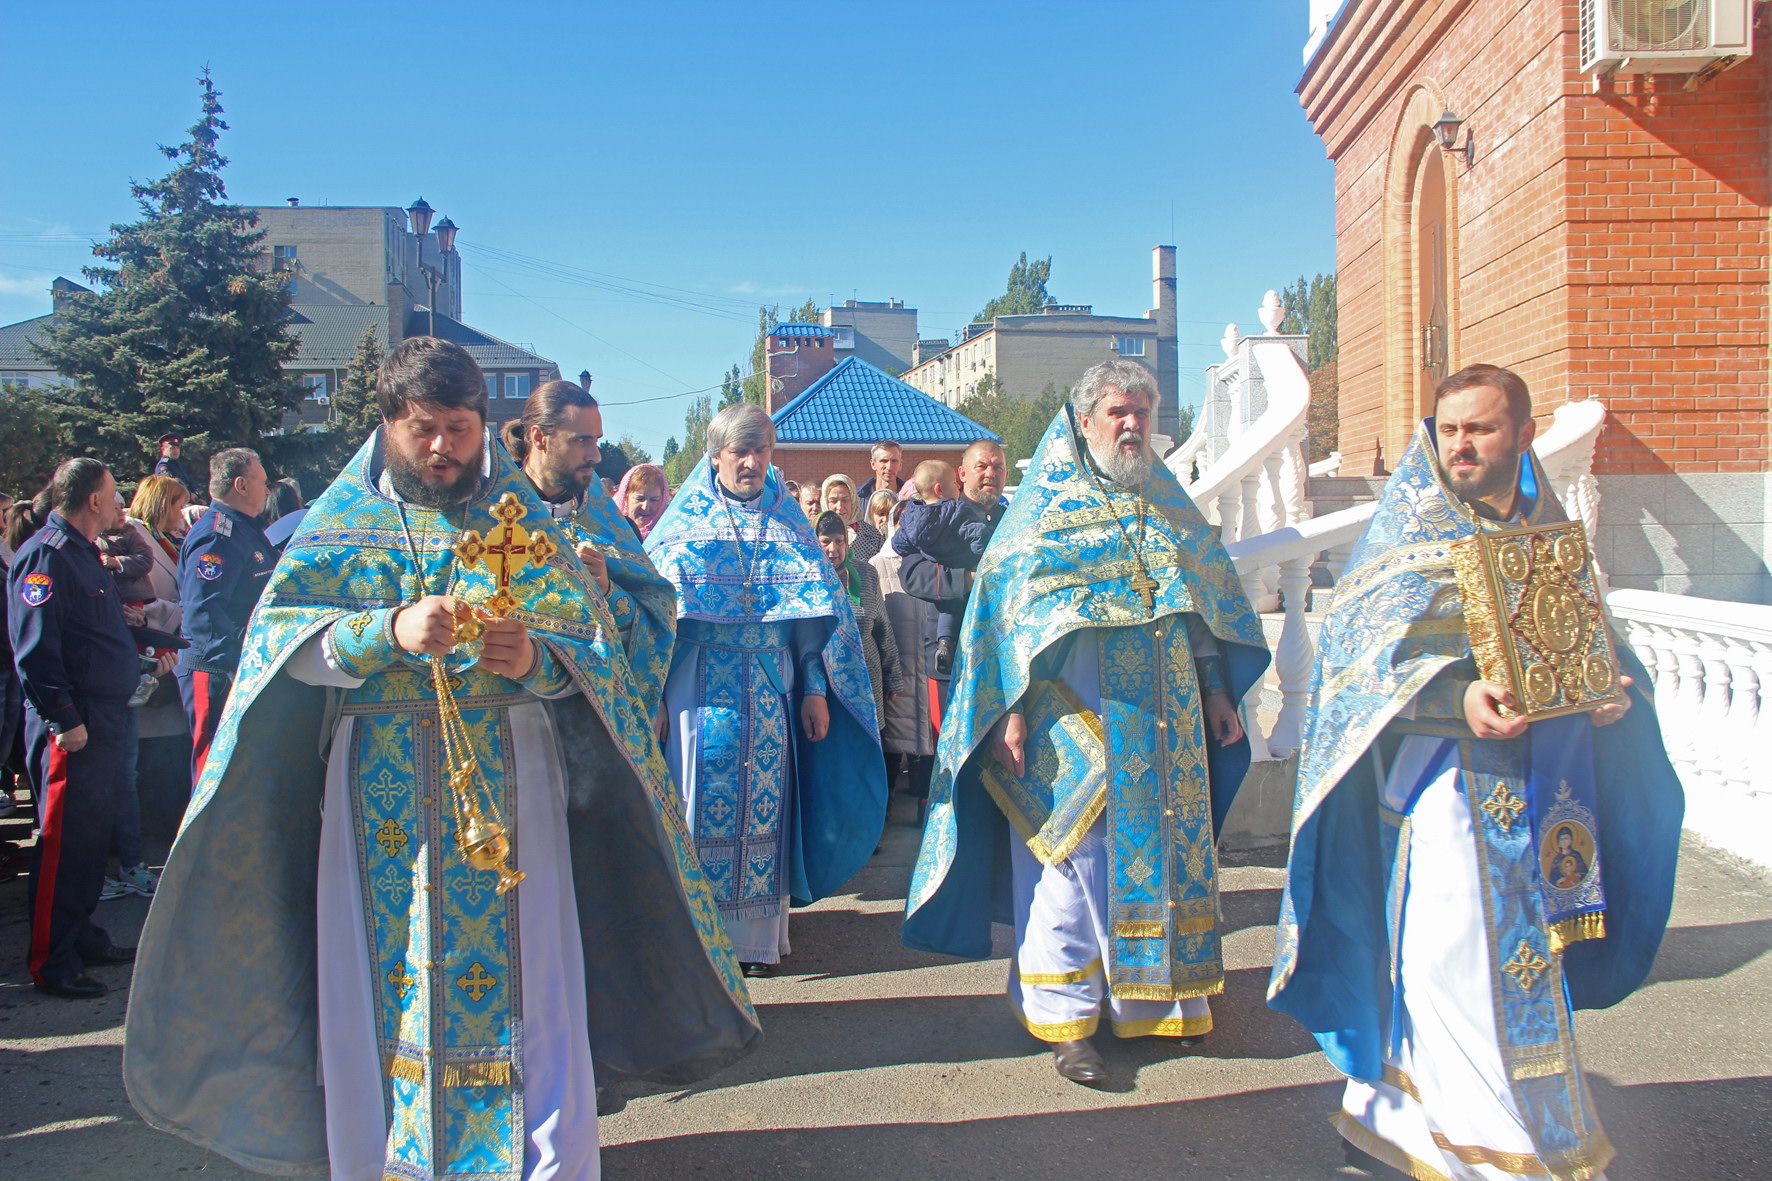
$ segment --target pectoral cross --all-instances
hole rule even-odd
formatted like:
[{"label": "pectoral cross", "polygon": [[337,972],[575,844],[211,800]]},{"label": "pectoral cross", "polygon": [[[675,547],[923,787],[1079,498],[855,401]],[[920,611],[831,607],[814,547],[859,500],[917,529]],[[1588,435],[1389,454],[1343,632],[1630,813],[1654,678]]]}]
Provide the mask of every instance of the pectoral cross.
[{"label": "pectoral cross", "polygon": [[1140,560],[1137,574],[1130,582],[1130,588],[1143,599],[1148,616],[1154,618],[1155,593],[1160,585],[1149,573]]},{"label": "pectoral cross", "polygon": [[513,577],[526,566],[543,566],[559,549],[544,532],[528,530],[516,522],[527,513],[513,492],[506,492],[490,511],[499,522],[485,537],[473,530],[466,530],[452,549],[465,568],[472,569],[483,564],[496,579],[497,591],[482,605],[492,614],[502,618],[518,605],[510,590]]}]

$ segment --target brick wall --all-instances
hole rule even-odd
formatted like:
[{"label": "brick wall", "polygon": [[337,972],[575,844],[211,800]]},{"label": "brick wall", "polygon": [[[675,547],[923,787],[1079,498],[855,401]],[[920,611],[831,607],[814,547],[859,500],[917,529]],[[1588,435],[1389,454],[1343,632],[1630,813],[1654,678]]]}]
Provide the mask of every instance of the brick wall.
[{"label": "brick wall", "polygon": [[[858,487],[873,476],[869,463],[869,448],[795,449],[778,449],[774,452],[773,461],[783,472],[786,478],[801,483],[811,480],[822,481],[826,476],[839,473],[848,475]],[[948,450],[909,447],[904,450],[901,477],[908,480],[916,465],[927,459],[939,459],[957,465],[965,448],[959,447]]]},{"label": "brick wall", "polygon": [[1682,77],[1616,76],[1598,91],[1578,69],[1578,3],[1551,0],[1354,0],[1300,84],[1301,99],[1336,168],[1341,444],[1350,472],[1393,463],[1418,415],[1419,336],[1412,309],[1418,280],[1409,223],[1411,183],[1427,125],[1446,106],[1462,116],[1477,145],[1475,165],[1447,153],[1451,369],[1482,360],[1518,369],[1546,411],[1570,397],[1601,397],[1611,413],[1595,459],[1599,473],[1756,472],[1769,468],[1768,293],[1772,70],[1763,33],[1759,54],[1688,94]]}]

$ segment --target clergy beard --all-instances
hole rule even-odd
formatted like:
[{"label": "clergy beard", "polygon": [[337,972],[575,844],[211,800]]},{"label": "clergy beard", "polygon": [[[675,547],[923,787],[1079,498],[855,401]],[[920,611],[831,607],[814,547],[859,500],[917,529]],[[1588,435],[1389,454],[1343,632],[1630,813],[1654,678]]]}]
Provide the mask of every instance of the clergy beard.
[{"label": "clergy beard", "polygon": [[1109,479],[1119,484],[1130,487],[1142,487],[1149,479],[1152,467],[1152,457],[1148,448],[1141,446],[1137,452],[1128,455],[1122,449],[1123,444],[1142,443],[1142,438],[1134,432],[1122,432],[1107,456],[1100,455],[1093,443],[1089,444],[1089,453],[1097,468]]},{"label": "clergy beard", "polygon": [[484,456],[483,450],[477,453],[473,463],[460,466],[460,471],[442,484],[437,484],[425,462],[415,463],[389,449],[386,458],[388,476],[394,490],[402,500],[421,507],[444,510],[456,507],[468,501],[478,488]]}]

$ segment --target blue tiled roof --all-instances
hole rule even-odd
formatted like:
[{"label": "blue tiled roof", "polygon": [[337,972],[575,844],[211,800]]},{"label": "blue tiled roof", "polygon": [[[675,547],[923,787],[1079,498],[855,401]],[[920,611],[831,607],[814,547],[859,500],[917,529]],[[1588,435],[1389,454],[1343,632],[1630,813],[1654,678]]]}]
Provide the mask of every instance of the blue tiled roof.
[{"label": "blue tiled roof", "polygon": [[853,357],[846,359],[772,416],[779,444],[869,445],[885,437],[907,446],[965,446],[981,439],[1000,437],[920,391],[863,360]]},{"label": "blue tiled roof", "polygon": [[772,335],[793,338],[830,338],[835,336],[833,330],[822,325],[806,323],[785,323],[776,325],[771,331]]}]

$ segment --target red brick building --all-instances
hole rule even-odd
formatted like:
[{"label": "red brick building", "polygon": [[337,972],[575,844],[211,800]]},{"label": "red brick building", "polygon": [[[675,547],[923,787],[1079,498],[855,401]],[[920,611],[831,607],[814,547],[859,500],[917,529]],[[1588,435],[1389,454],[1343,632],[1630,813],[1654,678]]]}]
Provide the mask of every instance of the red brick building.
[{"label": "red brick building", "polygon": [[[1757,53],[1712,61],[1695,73],[1632,73],[1632,63],[1582,71],[1582,24],[1629,0],[1346,0],[1313,48],[1297,93],[1335,168],[1339,324],[1340,444],[1346,472],[1384,471],[1406,444],[1440,377],[1474,361],[1505,365],[1522,373],[1545,413],[1568,398],[1599,398],[1610,412],[1594,466],[1603,491],[1601,549],[1616,583],[1767,602],[1772,596],[1766,565],[1772,415],[1769,217],[1772,213],[1772,76],[1765,53],[1767,5],[1725,0],[1756,20]],[[1434,127],[1448,111],[1461,120],[1448,149]]]}]

